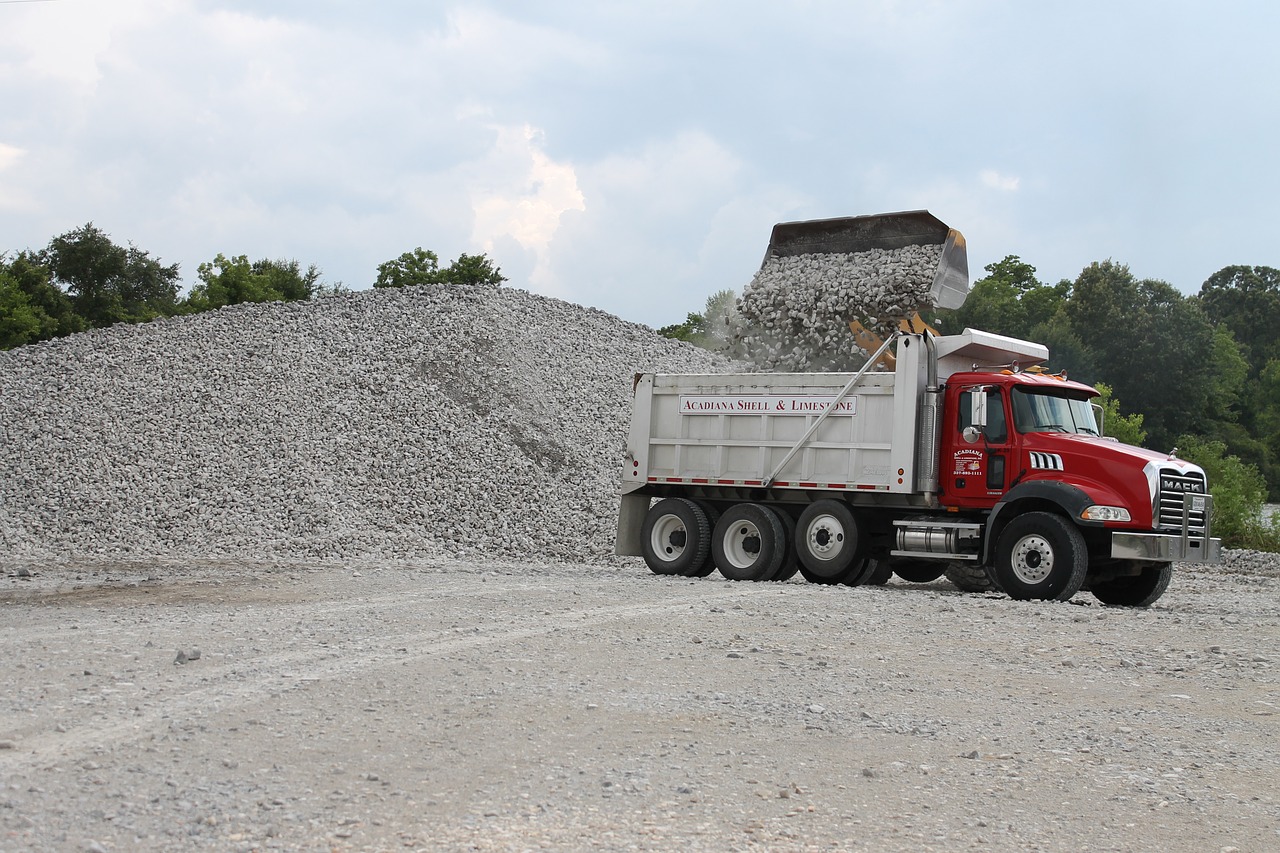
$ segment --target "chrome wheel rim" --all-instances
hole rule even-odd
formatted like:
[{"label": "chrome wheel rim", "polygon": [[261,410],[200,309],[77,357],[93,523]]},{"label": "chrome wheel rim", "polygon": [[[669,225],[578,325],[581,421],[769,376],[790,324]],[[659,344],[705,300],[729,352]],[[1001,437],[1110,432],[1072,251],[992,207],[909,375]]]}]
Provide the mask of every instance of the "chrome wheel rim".
[{"label": "chrome wheel rim", "polygon": [[1052,547],[1043,536],[1036,534],[1021,537],[1014,545],[1011,555],[1011,568],[1018,580],[1029,585],[1041,584],[1052,572],[1054,565],[1054,555]]},{"label": "chrome wheel rim", "polygon": [[829,562],[839,557],[843,550],[845,542],[845,529],[839,519],[830,514],[821,514],[812,519],[805,531],[805,537],[808,553],[817,560]]}]

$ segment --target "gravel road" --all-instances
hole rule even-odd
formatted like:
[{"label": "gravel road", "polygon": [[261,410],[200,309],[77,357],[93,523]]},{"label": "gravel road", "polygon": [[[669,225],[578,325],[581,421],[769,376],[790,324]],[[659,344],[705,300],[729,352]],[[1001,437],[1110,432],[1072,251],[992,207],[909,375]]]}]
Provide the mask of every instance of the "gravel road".
[{"label": "gravel road", "polygon": [[0,850],[765,850],[1069,850],[1256,851],[1280,849],[1280,581],[1275,570],[1233,559],[1214,571],[1180,570],[1169,592],[1151,610],[1106,609],[1084,594],[1068,605],[959,593],[946,582],[855,588],[655,577],[635,561],[596,565],[444,562],[298,563],[174,559],[56,564],[33,571],[0,564],[6,689],[0,704]]}]

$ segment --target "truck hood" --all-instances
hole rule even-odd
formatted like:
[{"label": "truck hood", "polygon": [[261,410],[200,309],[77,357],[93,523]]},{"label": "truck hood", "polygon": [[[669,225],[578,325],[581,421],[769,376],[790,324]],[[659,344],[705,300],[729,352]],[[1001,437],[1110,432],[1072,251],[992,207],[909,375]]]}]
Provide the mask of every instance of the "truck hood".
[{"label": "truck hood", "polygon": [[1130,510],[1134,526],[1149,527],[1152,523],[1153,506],[1161,489],[1161,474],[1176,474],[1179,482],[1197,479],[1207,491],[1207,484],[1203,469],[1194,463],[1142,448],[1088,435],[1053,433],[1033,433],[1024,436],[1024,448],[1029,458],[1023,461],[1030,480],[1050,476],[1082,488],[1099,504],[1123,506]]}]

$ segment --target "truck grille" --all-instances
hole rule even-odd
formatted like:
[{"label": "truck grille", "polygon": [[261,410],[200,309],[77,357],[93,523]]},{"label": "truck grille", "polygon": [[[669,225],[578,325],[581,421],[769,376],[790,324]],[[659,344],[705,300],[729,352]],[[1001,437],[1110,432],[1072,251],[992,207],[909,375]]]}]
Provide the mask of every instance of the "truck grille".
[{"label": "truck grille", "polygon": [[[1159,472],[1159,490],[1156,509],[1156,528],[1181,532],[1183,528],[1184,510],[1186,506],[1187,533],[1190,538],[1203,538],[1207,527],[1207,501],[1202,498],[1206,495],[1206,484],[1203,475],[1196,473],[1185,473],[1172,469],[1166,469]],[[1194,500],[1198,495],[1202,500]]]}]

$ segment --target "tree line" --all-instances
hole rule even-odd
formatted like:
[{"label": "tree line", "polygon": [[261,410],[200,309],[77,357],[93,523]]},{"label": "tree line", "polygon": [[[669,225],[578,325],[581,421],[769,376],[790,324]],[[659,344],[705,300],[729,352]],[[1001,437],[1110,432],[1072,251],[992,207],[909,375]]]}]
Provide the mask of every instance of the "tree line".
[{"label": "tree line", "polygon": [[[163,317],[197,313],[240,303],[304,300],[348,291],[342,283],[326,284],[315,264],[303,269],[299,261],[264,259],[251,262],[245,254],[229,257],[221,254],[197,267],[197,281],[183,297],[178,264],[168,265],[133,245],[120,246],[91,222],[54,238],[42,249],[0,255],[0,350],[121,323],[140,323]],[[469,284],[498,286],[507,279],[486,255],[463,255],[442,269],[435,253],[418,247],[378,266],[374,288],[429,284]]]}]

